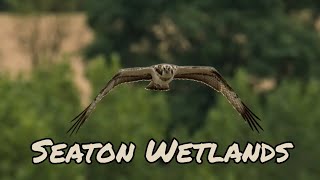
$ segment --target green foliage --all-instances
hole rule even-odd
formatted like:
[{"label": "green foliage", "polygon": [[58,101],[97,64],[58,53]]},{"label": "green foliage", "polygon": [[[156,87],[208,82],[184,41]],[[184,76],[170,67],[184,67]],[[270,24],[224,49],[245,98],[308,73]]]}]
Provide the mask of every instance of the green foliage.
[{"label": "green foliage", "polygon": [[[315,48],[319,46],[319,38],[314,26],[313,14],[317,13],[316,9],[307,10],[303,7],[310,7],[311,2],[299,6],[300,8],[291,5],[291,2],[285,1],[266,0],[254,2],[250,1],[221,1],[217,0],[211,1],[129,1],[92,1],[88,2],[89,23],[95,31],[97,36],[96,41],[89,50],[89,55],[103,54],[107,55],[113,52],[120,52],[124,65],[131,66],[144,65],[163,61],[181,64],[190,64],[213,65],[219,69],[225,74],[230,75],[240,66],[246,66],[252,72],[259,75],[285,75],[299,77],[307,77],[313,63],[317,63],[319,52]],[[140,42],[146,42],[141,51],[134,51],[131,47]],[[161,45],[167,46],[167,50],[161,51]],[[301,59],[304,59],[302,68]]]},{"label": "green foliage", "polygon": [[[0,148],[1,161],[0,166],[0,179],[32,179],[36,176],[45,179],[69,178],[76,179],[83,179],[87,177],[95,176],[99,179],[103,179],[107,176],[111,178],[140,177],[153,177],[156,173],[160,176],[164,167],[156,163],[151,170],[145,171],[150,165],[144,160],[144,153],[147,142],[152,138],[159,141],[164,139],[168,120],[170,119],[165,97],[161,94],[155,94],[136,85],[125,85],[119,86],[117,91],[111,92],[98,106],[96,110],[77,135],[69,138],[66,131],[71,124],[67,123],[82,109],[79,105],[78,94],[71,80],[70,68],[64,64],[47,68],[39,68],[32,73],[30,78],[23,77],[14,81],[10,81],[3,77],[0,81],[0,91],[2,98],[0,105],[1,133],[0,141],[7,145]],[[89,166],[85,165],[77,165],[73,163],[66,165],[52,165],[47,162],[39,165],[32,165],[30,158],[34,155],[31,151],[30,146],[32,142],[47,137],[52,138],[54,142],[66,142],[70,144],[77,142],[112,142],[116,150],[122,141],[126,143],[133,142],[137,145],[136,155],[133,162],[129,164],[121,164],[113,163],[106,165],[102,165],[95,163]],[[94,88],[94,92],[98,92],[120,67],[119,62],[114,55],[110,64],[106,64],[104,58],[98,58],[88,64],[88,76]]]},{"label": "green foliage", "polygon": [[7,10],[8,6],[7,2],[5,1],[7,0],[0,0],[0,11]]},{"label": "green foliage", "polygon": [[[135,1],[131,2],[123,1],[94,1],[89,2],[88,8],[89,23],[96,33],[96,41],[88,50],[88,56],[94,56],[100,54],[108,55],[114,52],[120,53],[124,66],[144,66],[161,62],[167,62],[182,65],[199,65],[214,66],[229,80],[231,85],[245,102],[261,119],[265,132],[258,134],[251,132],[249,127],[221,95],[204,86],[192,86],[193,82],[175,82],[171,84],[172,91],[167,94],[171,117],[167,133],[168,137],[176,137],[181,141],[217,141],[221,147],[225,147],[234,141],[240,142],[242,146],[247,142],[264,141],[274,145],[284,141],[293,141],[297,146],[288,162],[284,165],[268,164],[262,166],[258,164],[252,165],[201,165],[201,172],[208,178],[214,174],[216,179],[270,179],[271,175],[277,179],[314,179],[319,175],[314,167],[319,163],[312,163],[312,157],[316,157],[320,149],[313,146],[318,138],[316,127],[319,116],[316,104],[312,105],[320,96],[316,93],[310,92],[320,92],[317,87],[319,71],[319,35],[314,26],[319,4],[315,1],[299,2],[285,1],[217,1]],[[274,91],[264,94],[256,94],[248,84],[248,73],[257,77],[262,76],[275,78],[281,84]],[[182,167],[178,165],[171,165],[179,173],[185,173]],[[195,171],[199,174],[195,165],[187,166]],[[311,149],[307,159],[305,149]],[[301,167],[302,162],[311,166]],[[139,50],[135,50],[136,45]]]},{"label": "green foliage", "polygon": [[[320,175],[315,167],[317,163],[316,157],[320,149],[317,142],[320,137],[316,132],[319,125],[320,114],[317,110],[320,105],[319,89],[320,85],[318,80],[312,80],[304,83],[294,80],[282,83],[277,90],[266,95],[264,101],[260,101],[249,86],[247,70],[242,69],[238,70],[233,79],[228,79],[245,103],[262,119],[261,124],[266,130],[260,134],[250,131],[249,127],[234,110],[223,97],[217,94],[217,103],[210,108],[203,126],[191,137],[184,126],[175,128],[171,135],[177,138],[180,143],[213,141],[219,143],[218,154],[222,155],[228,145],[235,141],[240,143],[241,148],[248,142],[266,142],[273,145],[287,141],[293,141],[296,147],[291,153],[290,159],[284,164],[280,165],[270,162],[264,165],[256,164],[209,164],[205,162],[201,166],[194,163],[183,165],[178,164],[173,161],[166,165],[160,163],[148,164],[144,158],[144,152],[148,141],[152,138],[159,142],[166,138],[166,130],[173,118],[168,108],[168,99],[160,92],[144,91],[145,83],[128,84],[117,86],[117,91],[113,91],[99,103],[94,113],[77,134],[71,138],[67,136],[66,131],[69,125],[68,121],[82,109],[79,105],[78,94],[72,84],[70,70],[67,65],[62,64],[49,69],[41,68],[34,71],[29,78],[24,78],[14,81],[10,81],[3,77],[0,81],[0,93],[3,99],[0,103],[1,134],[0,141],[7,146],[0,147],[0,179],[32,179],[36,176],[40,178],[53,179],[61,178],[84,179],[91,176],[101,180],[107,177],[113,179],[125,179],[129,177],[133,179],[149,178],[158,179],[168,178],[191,179],[199,178],[230,179],[247,179],[249,174],[252,179],[270,179],[270,173],[277,179],[289,178],[296,179],[316,179]],[[112,142],[115,148],[118,148],[121,142],[134,142],[137,148],[132,162],[128,164],[120,164],[114,163],[102,165],[96,163],[77,165],[73,163],[66,165],[52,165],[47,162],[39,165],[32,165],[31,160],[32,154],[29,146],[33,141],[50,136],[56,142],[66,142],[70,144],[77,142]],[[112,55],[108,64],[101,56],[89,62],[87,74],[93,86],[93,94],[99,91],[121,66],[117,55]]]},{"label": "green foliage", "polygon": [[71,81],[72,76],[70,75],[68,66],[64,65],[60,65],[48,71],[48,69],[39,69],[34,72],[29,79],[24,77],[15,81],[10,81],[3,77],[0,80],[0,91],[1,97],[0,108],[1,132],[0,141],[3,145],[0,149],[0,155],[1,159],[0,166],[0,179],[33,179],[37,177],[41,179],[53,179],[71,177],[78,179],[82,179],[80,174],[76,172],[81,170],[82,166],[64,165],[55,168],[49,163],[33,166],[31,158],[34,154],[31,151],[30,147],[33,141],[49,137],[57,141],[63,141],[65,138],[65,133],[66,117],[72,117],[79,103]]},{"label": "green foliage", "polygon": [[204,126],[193,138],[195,142],[204,141],[214,141],[219,143],[218,153],[223,154],[226,147],[234,142],[240,142],[240,147],[244,147],[247,142],[255,143],[256,142],[265,142],[274,146],[283,142],[292,141],[295,145],[295,149],[290,151],[290,158],[285,164],[268,163],[263,165],[259,164],[250,165],[242,164],[215,165],[211,167],[213,171],[219,171],[215,173],[219,178],[224,179],[230,175],[237,177],[236,179],[247,179],[249,174],[251,179],[270,179],[272,173],[272,178],[277,179],[306,179],[305,176],[309,179],[316,179],[320,175],[314,166],[318,164],[318,154],[320,150],[318,143],[320,136],[317,130],[319,123],[320,114],[318,108],[320,102],[319,95],[320,90],[319,81],[315,80],[305,83],[297,81],[288,81],[280,84],[279,88],[265,97],[265,102],[259,102],[256,96],[252,96],[253,92],[250,90],[248,82],[248,75],[245,71],[240,69],[236,74],[235,79],[230,81],[234,86],[240,97],[246,100],[245,103],[263,120],[259,123],[263,126],[264,130],[261,134],[250,131],[250,127],[230,106],[223,96],[219,97],[216,105],[210,109],[209,114]]},{"label": "green foliage", "polygon": [[79,10],[83,6],[84,0],[69,0],[65,1],[57,0],[27,0],[29,1],[21,0],[0,0],[0,6],[2,1],[5,6],[4,10],[8,9],[14,12],[25,13],[29,13],[50,12],[59,12],[72,11]]}]

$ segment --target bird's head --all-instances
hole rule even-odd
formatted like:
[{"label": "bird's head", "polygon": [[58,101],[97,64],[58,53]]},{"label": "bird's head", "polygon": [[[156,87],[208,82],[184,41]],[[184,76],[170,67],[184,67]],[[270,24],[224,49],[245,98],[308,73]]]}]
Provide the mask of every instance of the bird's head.
[{"label": "bird's head", "polygon": [[173,77],[174,74],[176,70],[176,67],[172,66],[174,65],[166,64],[159,64],[154,66],[155,70],[159,76],[160,77],[166,78]]}]

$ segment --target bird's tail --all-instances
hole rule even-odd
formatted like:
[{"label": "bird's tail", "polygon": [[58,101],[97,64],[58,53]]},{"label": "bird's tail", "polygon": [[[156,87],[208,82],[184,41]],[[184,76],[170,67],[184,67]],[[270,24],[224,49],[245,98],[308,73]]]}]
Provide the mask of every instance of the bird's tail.
[{"label": "bird's tail", "polygon": [[169,91],[170,89],[168,84],[163,85],[155,84],[155,83],[151,81],[145,89],[147,90],[160,91]]}]

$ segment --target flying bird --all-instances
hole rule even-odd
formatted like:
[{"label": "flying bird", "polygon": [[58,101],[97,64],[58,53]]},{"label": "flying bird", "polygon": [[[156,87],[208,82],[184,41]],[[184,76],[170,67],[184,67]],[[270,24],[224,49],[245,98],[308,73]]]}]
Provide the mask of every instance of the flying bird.
[{"label": "flying bird", "polygon": [[129,83],[141,81],[150,81],[150,83],[144,88],[148,90],[163,91],[167,91],[170,89],[169,85],[171,81],[176,80],[190,80],[199,82],[203,83],[208,86],[225,96],[226,98],[233,107],[243,118],[249,125],[252,130],[259,132],[259,129],[263,130],[263,129],[256,120],[260,120],[242,101],[235,92],[226,81],[215,68],[207,66],[179,66],[171,64],[159,64],[148,67],[144,67],[128,68],[122,69],[111,79],[90,104],[79,114],[70,122],[75,122],[68,131],[67,133],[71,132],[71,136],[75,132],[77,132],[83,124],[88,118],[95,108],[98,102],[109,93],[112,89],[121,84],[125,83]]}]

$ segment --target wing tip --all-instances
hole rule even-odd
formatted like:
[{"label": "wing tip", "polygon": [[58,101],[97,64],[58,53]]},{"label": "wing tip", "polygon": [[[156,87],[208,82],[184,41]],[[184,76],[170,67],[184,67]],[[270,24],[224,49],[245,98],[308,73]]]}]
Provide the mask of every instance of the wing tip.
[{"label": "wing tip", "polygon": [[73,124],[66,133],[70,133],[70,136],[74,135],[73,134],[78,132],[80,128],[86,120],[88,117],[88,113],[89,107],[92,105],[90,104],[89,106],[80,113],[73,119],[72,118],[71,122],[75,122]]},{"label": "wing tip", "polygon": [[259,133],[260,133],[259,129],[263,131],[265,130],[261,127],[261,125],[257,122],[256,118],[257,119],[261,121],[261,119],[256,115],[242,102],[243,108],[244,106],[244,110],[241,114],[241,115],[243,118],[249,125],[252,131],[256,131],[255,130]]}]

